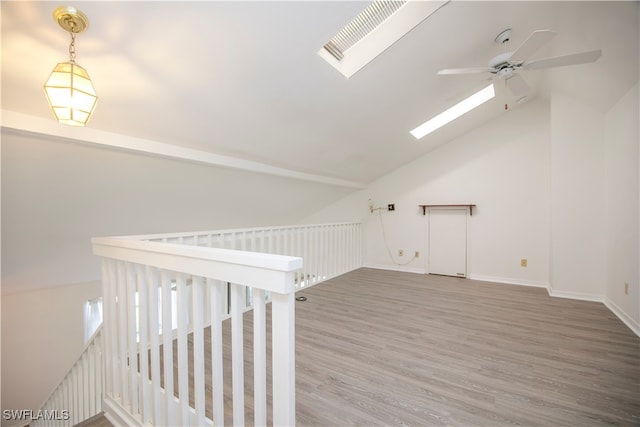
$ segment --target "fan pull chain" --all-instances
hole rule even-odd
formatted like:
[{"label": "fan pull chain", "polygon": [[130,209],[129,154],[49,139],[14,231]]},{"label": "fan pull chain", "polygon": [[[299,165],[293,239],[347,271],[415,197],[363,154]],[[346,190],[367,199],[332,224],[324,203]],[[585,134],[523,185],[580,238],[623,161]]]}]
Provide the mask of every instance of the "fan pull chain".
[{"label": "fan pull chain", "polygon": [[[507,79],[504,79],[505,92],[507,89]],[[505,111],[508,110],[508,105],[506,102],[504,105],[504,109]]]}]

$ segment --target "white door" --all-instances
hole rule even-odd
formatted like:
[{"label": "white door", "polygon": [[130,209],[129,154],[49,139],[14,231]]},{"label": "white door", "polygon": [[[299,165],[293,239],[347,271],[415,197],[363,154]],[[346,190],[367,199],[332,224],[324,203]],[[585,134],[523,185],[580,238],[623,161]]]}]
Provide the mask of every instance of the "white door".
[{"label": "white door", "polygon": [[467,253],[467,209],[429,209],[428,238],[428,273],[460,277],[466,277]]}]

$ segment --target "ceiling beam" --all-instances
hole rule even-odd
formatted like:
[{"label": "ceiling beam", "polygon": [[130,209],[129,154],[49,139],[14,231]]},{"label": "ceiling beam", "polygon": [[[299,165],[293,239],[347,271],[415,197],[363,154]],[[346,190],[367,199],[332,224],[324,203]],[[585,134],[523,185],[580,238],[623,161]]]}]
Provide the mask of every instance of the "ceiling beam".
[{"label": "ceiling beam", "polygon": [[40,135],[51,136],[73,141],[148,154],[169,158],[184,160],[220,167],[224,167],[258,173],[355,189],[362,189],[367,186],[362,183],[303,172],[274,166],[263,163],[170,144],[166,143],[118,134],[87,127],[64,126],[51,119],[46,119],[6,110],[1,110],[0,122],[2,128]]}]

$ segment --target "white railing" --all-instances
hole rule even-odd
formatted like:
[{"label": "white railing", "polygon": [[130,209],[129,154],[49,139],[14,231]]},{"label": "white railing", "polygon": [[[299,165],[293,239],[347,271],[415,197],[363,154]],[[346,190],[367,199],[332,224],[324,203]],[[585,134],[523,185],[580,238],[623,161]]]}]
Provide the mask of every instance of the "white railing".
[{"label": "white railing", "polygon": [[102,328],[99,328],[86,345],[80,357],[50,396],[37,412],[33,414],[33,419],[30,425],[37,426],[72,426],[102,412],[104,367],[103,362],[103,347]]},{"label": "white railing", "polygon": [[267,227],[167,234],[138,236],[132,236],[132,238],[149,241],[239,250],[300,257],[304,259],[304,266],[296,278],[296,289],[316,284],[353,270],[362,266],[362,243],[360,223],[337,223],[329,224]]},{"label": "white railing", "polygon": [[[261,228],[129,237],[93,239],[94,253],[103,257],[103,275],[105,379],[104,411],[117,425],[244,425],[245,421],[257,425],[295,425],[295,290],[318,283],[362,266],[360,224],[331,224],[327,225]],[[253,325],[253,336],[244,337],[244,323],[247,319]],[[245,396],[245,382],[252,379],[253,396]],[[245,378],[245,360],[249,365],[252,359],[253,373]],[[271,302],[271,325],[267,325],[267,301]],[[251,343],[253,350],[245,354],[245,341]],[[253,321],[243,313],[252,308]],[[271,394],[266,390],[269,376],[271,380]],[[269,355],[271,359],[270,377],[267,365]],[[267,343],[270,328],[271,342]]]}]

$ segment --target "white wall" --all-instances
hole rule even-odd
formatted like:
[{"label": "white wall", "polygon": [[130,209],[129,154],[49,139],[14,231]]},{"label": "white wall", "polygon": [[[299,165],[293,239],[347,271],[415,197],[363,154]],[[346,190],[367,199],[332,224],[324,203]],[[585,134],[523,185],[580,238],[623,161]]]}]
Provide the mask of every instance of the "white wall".
[{"label": "white wall", "polygon": [[605,179],[603,134],[604,128],[604,115],[578,102],[559,94],[553,94],[551,101],[551,273],[550,281],[554,295],[600,300],[604,294],[605,274]]},{"label": "white wall", "polygon": [[2,130],[2,179],[2,409],[37,409],[51,390],[55,381],[60,380],[82,348],[82,301],[99,295],[98,287],[78,284],[93,283],[100,279],[100,260],[92,254],[90,238],[103,236],[288,224],[295,223],[315,210],[343,197],[354,190],[327,185],[251,173],[86,145]]},{"label": "white wall", "polygon": [[[549,240],[549,124],[549,110],[545,102],[534,102],[506,112],[499,118],[438,148],[430,153],[373,183],[366,189],[348,196],[334,205],[307,218],[303,222],[358,220],[364,221],[365,261],[367,265],[393,269],[424,272],[426,259],[426,219],[417,205],[423,204],[470,203],[478,205],[469,221],[470,239],[470,275],[474,278],[545,286],[548,280]],[[396,203],[396,211],[382,213],[388,241],[396,262],[406,262],[417,249],[422,256],[405,266],[397,266],[390,260],[383,242],[379,217],[370,214],[367,205],[368,198],[372,198],[376,206],[385,206],[389,203]],[[520,267],[520,258],[528,258],[528,268]],[[403,258],[396,256],[400,248],[406,253]]]},{"label": "white wall", "polygon": [[2,409],[37,409],[68,371],[79,356],[84,345],[83,338],[83,305],[84,301],[101,295],[101,282],[58,287],[32,292],[24,292],[2,296]]},{"label": "white wall", "polygon": [[[640,294],[639,273],[640,266],[639,239],[639,195],[640,191],[639,176],[639,142],[640,138],[638,124],[640,115],[639,106],[640,93],[638,83],[606,114],[604,134],[606,174],[606,197],[607,219],[606,223],[607,235],[606,304],[640,334]],[[629,283],[629,293],[625,294],[624,283]]]},{"label": "white wall", "polygon": [[151,156],[2,131],[2,278],[3,292],[92,281],[99,278],[99,260],[92,255],[90,238],[98,236],[203,230],[251,226],[290,224],[353,191],[349,189]]},{"label": "white wall", "polygon": [[[548,105],[540,102],[517,109],[486,125],[443,146],[371,184],[369,188],[352,194],[302,221],[315,222],[356,220],[365,223],[365,264],[377,267],[425,272],[424,257],[400,268],[390,261],[382,241],[378,217],[368,214],[367,199],[372,197],[377,207],[396,202],[396,212],[383,212],[388,240],[397,261],[398,248],[411,255],[416,249],[425,254],[426,224],[416,205],[443,203],[474,203],[478,205],[470,222],[470,277],[523,284],[548,286],[551,295],[604,302],[640,336],[639,234],[640,208],[638,83],[605,115],[561,94],[555,93]],[[529,268],[518,267],[520,258],[528,258]],[[624,294],[624,283],[629,283],[629,294]]]}]

